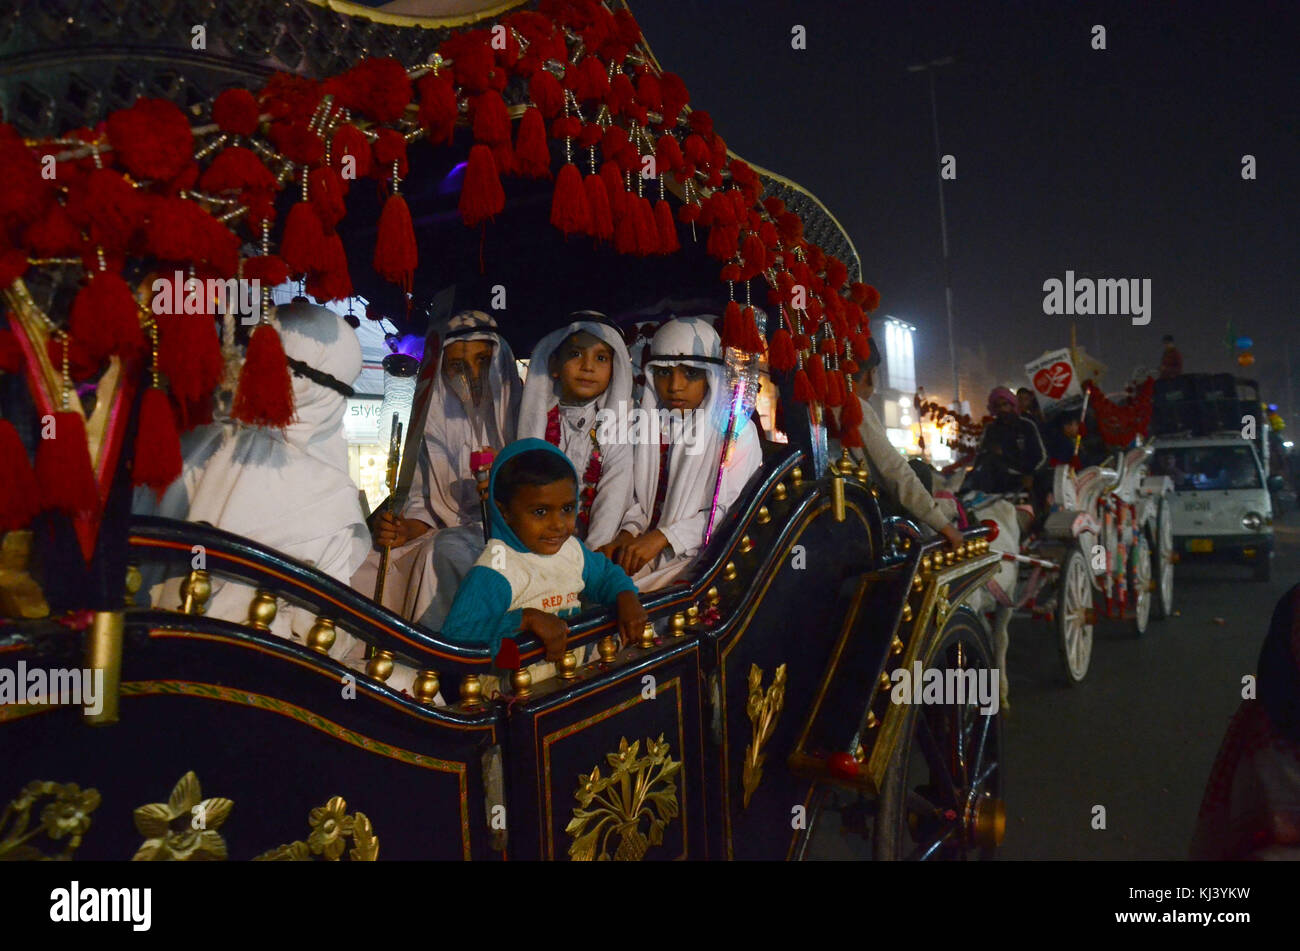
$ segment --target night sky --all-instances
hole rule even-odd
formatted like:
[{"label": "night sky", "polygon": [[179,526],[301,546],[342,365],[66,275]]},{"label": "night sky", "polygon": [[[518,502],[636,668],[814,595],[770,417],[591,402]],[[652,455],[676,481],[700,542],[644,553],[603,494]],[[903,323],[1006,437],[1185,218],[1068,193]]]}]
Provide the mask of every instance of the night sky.
[{"label": "night sky", "polygon": [[[692,5],[632,0],[631,6],[663,68],[679,73],[735,153],[795,180],[818,196],[851,232],[868,280],[882,292],[881,310],[918,325],[918,381],[934,396],[951,394],[935,161],[927,75],[907,73],[906,65],[955,54],[959,61],[936,72],[941,151],[956,156],[957,179],[945,185],[963,396],[981,405],[991,383],[1024,380],[1023,363],[1067,342],[1073,320],[1081,342],[1110,366],[1104,388],[1119,389],[1137,365],[1157,366],[1164,333],[1174,334],[1189,372],[1238,370],[1223,342],[1229,318],[1236,334],[1251,336],[1265,398],[1286,405],[1284,343],[1300,380],[1300,336],[1295,329],[1300,232],[1296,225],[1300,9],[1295,3],[831,3],[824,0],[715,0]],[[1126,316],[1045,317],[1042,284],[1068,270],[1152,281],[1152,320],[1139,328]],[[807,27],[807,50],[791,49],[792,25]],[[1106,50],[1091,49],[1093,24],[1106,26]],[[1256,156],[1257,180],[1242,181],[1244,154]]]}]

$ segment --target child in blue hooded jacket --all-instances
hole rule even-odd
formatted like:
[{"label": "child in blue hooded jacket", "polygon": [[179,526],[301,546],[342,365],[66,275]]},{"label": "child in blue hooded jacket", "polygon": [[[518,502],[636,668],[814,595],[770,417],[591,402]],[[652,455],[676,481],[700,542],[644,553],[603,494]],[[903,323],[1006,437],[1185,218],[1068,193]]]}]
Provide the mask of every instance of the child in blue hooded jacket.
[{"label": "child in blue hooded jacket", "polygon": [[487,647],[495,657],[504,639],[518,633],[533,633],[545,644],[547,660],[557,661],[564,657],[568,626],[564,618],[579,614],[583,600],[615,608],[623,643],[635,643],[648,619],[629,576],[602,554],[590,551],[575,535],[578,481],[574,468],[563,452],[544,440],[529,438],[512,442],[496,458],[490,472],[488,496],[491,540],[462,582],[441,633],[455,643]]}]

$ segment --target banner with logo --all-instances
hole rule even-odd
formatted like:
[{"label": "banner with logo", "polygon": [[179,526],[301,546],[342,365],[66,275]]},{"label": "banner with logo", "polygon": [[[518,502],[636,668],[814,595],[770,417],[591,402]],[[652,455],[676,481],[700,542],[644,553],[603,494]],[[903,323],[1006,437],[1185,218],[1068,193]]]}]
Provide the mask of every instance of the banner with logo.
[{"label": "banner with logo", "polygon": [[1049,415],[1063,404],[1077,402],[1082,399],[1082,390],[1067,347],[1045,353],[1025,366],[1030,385],[1036,395],[1041,409],[1045,415]]}]

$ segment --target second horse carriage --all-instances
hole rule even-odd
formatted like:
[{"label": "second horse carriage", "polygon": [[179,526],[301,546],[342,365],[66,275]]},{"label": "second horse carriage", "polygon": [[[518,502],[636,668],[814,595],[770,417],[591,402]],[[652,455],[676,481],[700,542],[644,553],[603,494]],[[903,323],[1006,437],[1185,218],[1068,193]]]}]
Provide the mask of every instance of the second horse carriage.
[{"label": "second horse carriage", "polygon": [[[703,113],[689,110],[683,84],[658,64],[625,5],[552,0],[438,21],[296,0],[217,5],[200,51],[183,8],[131,2],[114,22],[50,19],[30,3],[5,51],[4,128],[7,329],[21,358],[5,368],[4,424],[48,481],[4,498],[4,563],[0,575],[0,684],[24,684],[0,704],[1,858],[274,859],[782,859],[817,855],[815,831],[840,821],[869,835],[876,858],[991,857],[1004,835],[1001,720],[981,712],[975,695],[902,705],[891,696],[891,672],[917,664],[956,680],[994,664],[985,628],[969,606],[1001,561],[979,525],[954,549],[882,514],[866,470],[827,456],[825,407],[853,398],[845,371],[870,298],[850,239],[809,192],[730,153]],[[534,683],[520,671],[500,698],[483,695],[494,658],[412,623],[308,563],[211,525],[131,514],[132,485],[157,468],[143,437],[162,391],[174,408],[192,380],[161,367],[148,348],[77,349],[109,312],[81,313],[88,287],[108,306],[149,275],[175,267],[203,278],[277,273],[275,212],[297,217],[299,186],[307,202],[336,215],[326,246],[349,260],[305,261],[308,293],[326,300],[356,292],[419,331],[431,305],[416,289],[454,286],[457,299],[478,302],[505,288],[504,333],[528,347],[567,312],[599,303],[630,325],[663,298],[704,300],[723,320],[732,377],[778,392],[782,415],[764,418],[763,464],[680,582],[643,596],[650,621],[637,643],[620,645],[608,612],[590,611],[571,626],[568,654],[552,678]],[[246,617],[204,613],[217,581],[248,587]],[[362,674],[330,655],[341,632],[367,643],[372,655]],[[82,670],[103,687],[74,706],[51,679]],[[179,599],[154,602],[142,579],[159,569],[184,579]],[[236,324],[233,315],[186,317],[203,347]],[[330,172],[348,162],[369,166],[344,197],[329,193]],[[277,614],[291,609],[312,622],[300,641],[271,632]],[[387,684],[396,662],[417,670],[409,695]],[[117,331],[158,332],[147,306]],[[139,197],[144,234],[114,212]],[[617,199],[603,228],[592,188]],[[753,293],[771,308],[767,323],[742,308]],[[228,332],[223,359],[237,361],[243,330]],[[540,658],[541,643],[520,637],[521,664]],[[42,417],[58,421],[58,437],[39,447]],[[40,184],[47,155],[60,176]],[[500,159],[512,174],[485,174]]]}]

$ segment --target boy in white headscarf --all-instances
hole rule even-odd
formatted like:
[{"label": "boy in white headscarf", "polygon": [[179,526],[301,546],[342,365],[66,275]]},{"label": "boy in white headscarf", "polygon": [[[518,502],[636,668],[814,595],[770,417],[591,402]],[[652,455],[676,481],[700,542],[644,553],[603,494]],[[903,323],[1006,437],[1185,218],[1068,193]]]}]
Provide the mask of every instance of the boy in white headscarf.
[{"label": "boy in white headscarf", "polygon": [[[183,436],[184,470],[155,506],[147,489],[137,493],[135,510],[211,525],[245,537],[306,563],[346,584],[371,547],[357,488],[350,476],[343,420],[351,385],[362,369],[362,352],[354,330],[330,310],[303,301],[276,308],[280,334],[293,376],[294,420],[282,430],[245,426],[226,417]],[[245,623],[255,591],[250,586],[214,575],[205,615]],[[271,629],[279,635],[301,641],[314,621],[312,615],[281,602]],[[174,609],[181,604],[180,578],[170,578],[151,591],[153,604]],[[340,630],[331,654],[340,658],[352,648],[354,639]]]},{"label": "boy in white headscarf", "polygon": [[[377,546],[391,546],[382,602],[417,623],[437,597],[441,580],[433,562],[436,545],[465,549],[455,561],[470,565],[483,546],[482,506],[477,479],[471,468],[471,454],[485,450],[497,452],[514,439],[521,387],[513,354],[492,317],[480,311],[462,311],[429,336],[414,403],[427,405],[418,448],[408,440],[408,455],[416,455],[407,499],[399,514],[382,513],[375,519],[374,540]],[[352,579],[352,586],[368,596],[374,596],[379,557],[374,551]]]},{"label": "boy in white headscarf", "polygon": [[723,358],[720,338],[708,321],[700,318],[677,318],[663,325],[652,338],[640,414],[629,432],[635,434],[634,499],[616,537],[603,551],[632,577],[641,591],[655,590],[673,581],[687,569],[704,544],[710,526],[716,529],[762,462],[758,436],[746,413],[735,412],[741,399]]}]

